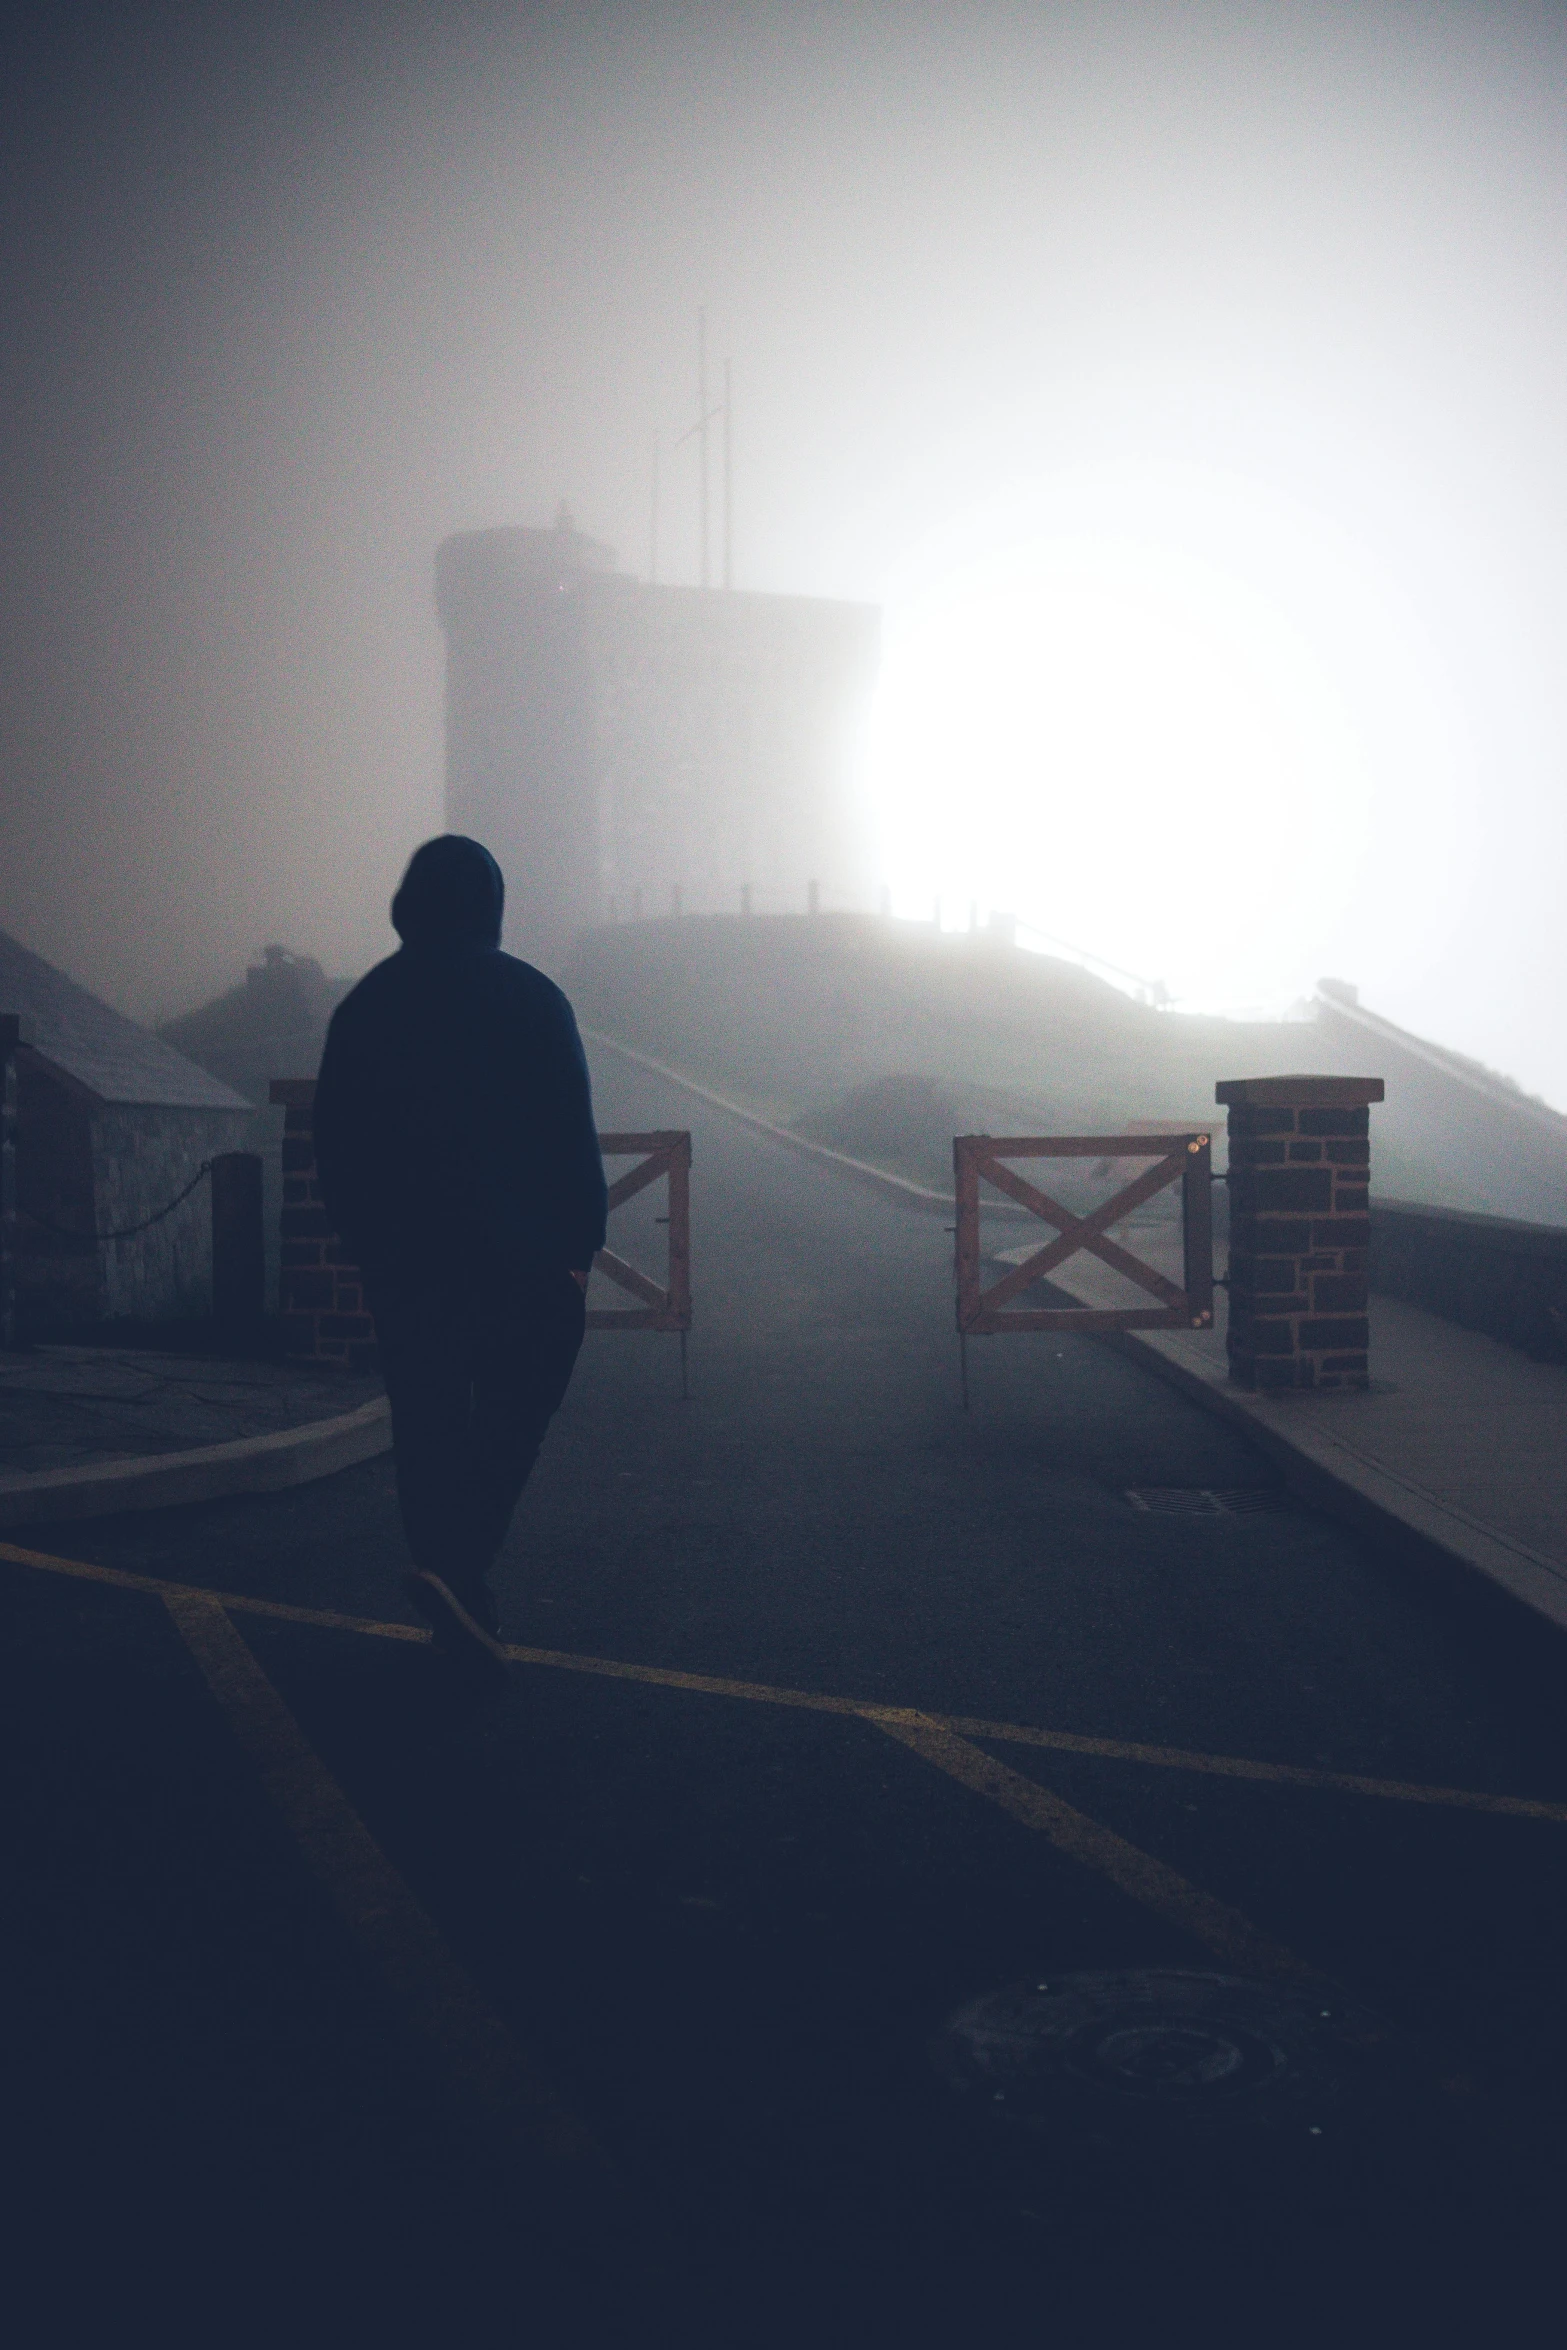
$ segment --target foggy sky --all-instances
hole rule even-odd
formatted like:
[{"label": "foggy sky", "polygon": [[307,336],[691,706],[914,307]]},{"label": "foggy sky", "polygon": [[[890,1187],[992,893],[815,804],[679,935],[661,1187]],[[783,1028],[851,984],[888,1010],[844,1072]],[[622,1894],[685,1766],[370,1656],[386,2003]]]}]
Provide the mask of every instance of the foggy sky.
[{"label": "foggy sky", "polygon": [[647,566],[649,436],[665,438],[665,577],[695,575],[693,478],[668,444],[690,418],[694,308],[737,368],[737,557],[741,585],[892,600],[948,535],[1075,467],[1213,468],[1350,546],[1418,657],[1364,710],[1372,858],[1313,966],[1356,978],[1375,1007],[1494,1062],[1567,1104],[1567,925],[1562,924],[1567,356],[1567,34],[1555,7],[882,5],[340,7],[12,8],[0,60],[5,314],[0,591],[0,923],[131,1012],[157,1018],[225,985],[270,937],[355,971],[389,946],[384,903],[406,852],[441,820],[441,647],[430,595],[433,547],[450,529],[550,519],[559,497],[636,572]]}]

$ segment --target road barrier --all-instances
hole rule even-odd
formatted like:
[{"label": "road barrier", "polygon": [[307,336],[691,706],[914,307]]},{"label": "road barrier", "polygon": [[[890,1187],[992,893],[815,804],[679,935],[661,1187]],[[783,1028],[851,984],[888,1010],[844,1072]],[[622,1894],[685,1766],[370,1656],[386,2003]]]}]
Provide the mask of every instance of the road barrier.
[{"label": "road barrier", "polygon": [[691,1326],[689,1175],[692,1153],[689,1130],[601,1133],[599,1143],[604,1158],[637,1157],[639,1161],[609,1186],[608,1205],[610,1213],[663,1177],[667,1186],[668,1277],[665,1287],[606,1246],[594,1259],[595,1270],[639,1302],[631,1307],[589,1308],[586,1320],[589,1329],[643,1329],[680,1334],[682,1393],[686,1392],[686,1338]]},{"label": "road barrier", "polygon": [[[1211,1327],[1213,1315],[1211,1136],[1194,1131],[1155,1139],[1149,1135],[1010,1137],[971,1135],[954,1138],[956,1315],[959,1338],[963,1344],[964,1400],[967,1405],[966,1342],[969,1336],[1031,1331],[1098,1331]],[[1147,1160],[1159,1149],[1155,1163],[1084,1215],[1078,1215],[1014,1171],[1007,1161],[1044,1159]],[[1016,1308],[1010,1303],[1077,1253],[1089,1253],[1159,1301],[1156,1305],[1119,1307],[1073,1306]],[[987,1288],[981,1286],[980,1181],[1054,1227],[1057,1235]],[[1183,1214],[1183,1288],[1109,1236],[1110,1229],[1163,1190],[1180,1185]]]},{"label": "road barrier", "polygon": [[[350,1262],[330,1226],[320,1194],[314,1139],[315,1079],[271,1081],[270,1101],[284,1108],[281,1307],[288,1355],[367,1369],[373,1364],[375,1333],[358,1268]],[[606,1158],[635,1156],[641,1161],[610,1186],[607,1203],[612,1211],[663,1176],[668,1182],[668,1284],[664,1287],[608,1247],[595,1258],[596,1269],[638,1301],[633,1307],[588,1309],[589,1329],[648,1329],[681,1335],[682,1393],[686,1383],[686,1337],[691,1325],[689,1210],[690,1132],[682,1129],[648,1132],[600,1134],[600,1150]]]}]

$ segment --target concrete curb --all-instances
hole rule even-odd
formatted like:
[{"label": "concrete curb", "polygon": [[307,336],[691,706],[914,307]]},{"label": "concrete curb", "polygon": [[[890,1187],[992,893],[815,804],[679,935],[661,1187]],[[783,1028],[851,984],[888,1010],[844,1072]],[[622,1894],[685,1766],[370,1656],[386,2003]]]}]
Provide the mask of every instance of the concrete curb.
[{"label": "concrete curb", "polygon": [[1441,1500],[1335,1432],[1296,1418],[1310,1411],[1310,1398],[1264,1398],[1233,1386],[1204,1361],[1181,1359],[1195,1351],[1181,1333],[1123,1332],[1104,1341],[1232,1424],[1244,1430],[1283,1472],[1286,1484],[1303,1498],[1358,1529],[1400,1539],[1443,1568],[1479,1577],[1567,1632],[1567,1574],[1543,1554]]},{"label": "concrete curb", "polygon": [[0,1475],[0,1527],[172,1507],[242,1494],[270,1492],[310,1482],[387,1451],[392,1441],[387,1398],[377,1397],[347,1413],[258,1436],[158,1455],[101,1460],[66,1469]]}]

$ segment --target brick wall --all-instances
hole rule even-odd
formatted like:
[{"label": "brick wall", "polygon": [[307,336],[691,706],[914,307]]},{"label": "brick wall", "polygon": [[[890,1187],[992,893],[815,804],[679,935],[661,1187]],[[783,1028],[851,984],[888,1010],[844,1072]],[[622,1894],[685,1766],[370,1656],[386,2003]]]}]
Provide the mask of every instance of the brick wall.
[{"label": "brick wall", "polygon": [[1229,1081],[1216,1087],[1216,1099],[1229,1107],[1230,1303],[1228,1345],[1231,1378],[1248,1387],[1269,1390],[1362,1387],[1369,1383],[1369,1104],[1383,1097],[1382,1080],[1301,1076]]},{"label": "brick wall", "polygon": [[292,1356],[358,1369],[375,1367],[375,1326],[366,1306],[361,1275],[330,1228],[320,1194],[313,1133],[314,1079],[272,1080],[268,1091],[271,1104],[284,1107],[285,1118],[282,1148],[283,1194],[281,1221],[280,1304],[287,1351]]}]

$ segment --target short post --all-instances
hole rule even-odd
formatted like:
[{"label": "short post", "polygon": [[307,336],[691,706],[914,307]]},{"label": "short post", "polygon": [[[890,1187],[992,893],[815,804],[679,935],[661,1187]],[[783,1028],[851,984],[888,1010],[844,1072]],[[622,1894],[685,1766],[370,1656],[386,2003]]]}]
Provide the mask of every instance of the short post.
[{"label": "short post", "polygon": [[237,1339],[253,1338],[263,1321],[265,1274],[263,1218],[262,1162],[258,1153],[232,1152],[214,1156],[211,1167],[212,1258],[212,1301],[214,1322],[220,1333]]},{"label": "short post", "polygon": [[1299,1075],[1220,1082],[1215,1098],[1229,1110],[1230,1265],[1228,1346],[1230,1377],[1240,1385],[1263,1390],[1364,1388],[1368,1385],[1369,1105],[1384,1098],[1384,1080]]},{"label": "short post", "polygon": [[12,1348],[16,1342],[17,1260],[17,1089],[16,1052],[19,1042],[19,1016],[0,1013],[0,1348]]}]

